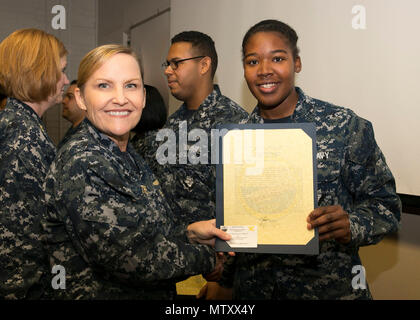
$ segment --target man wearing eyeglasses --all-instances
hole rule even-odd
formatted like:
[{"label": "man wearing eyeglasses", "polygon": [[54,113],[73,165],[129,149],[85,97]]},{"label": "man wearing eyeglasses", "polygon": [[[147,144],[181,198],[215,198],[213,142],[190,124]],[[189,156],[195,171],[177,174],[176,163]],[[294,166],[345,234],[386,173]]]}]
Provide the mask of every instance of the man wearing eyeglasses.
[{"label": "man wearing eyeglasses", "polygon": [[[236,103],[222,94],[218,86],[213,83],[214,76],[217,68],[218,57],[213,40],[207,35],[197,31],[186,31],[178,34],[172,38],[171,45],[166,60],[162,65],[172,95],[184,103],[168,119],[163,129],[169,129],[176,134],[177,147],[175,146],[177,160],[175,164],[160,164],[156,156],[158,149],[166,141],[157,141],[155,134],[145,137],[139,151],[148,163],[161,185],[162,190],[174,213],[175,222],[179,225],[185,225],[202,220],[207,220],[215,218],[216,204],[216,173],[215,164],[211,164],[211,156],[208,156],[208,163],[193,164],[188,161],[181,161],[180,149],[184,147],[179,145],[181,138],[180,128],[186,128],[187,134],[196,129],[203,129],[207,134],[209,150],[211,145],[211,130],[221,124],[230,123],[238,123],[248,118],[248,113]],[[222,264],[220,259],[218,266],[219,270],[205,276],[207,281],[216,281],[221,274]],[[181,151],[184,155],[194,148],[196,141],[187,141],[186,150]]]},{"label": "man wearing eyeglasses", "polygon": [[[202,129],[207,133],[209,150],[211,145],[211,129],[216,128],[219,124],[230,123],[238,123],[248,118],[248,113],[236,103],[222,94],[218,86],[213,83],[218,60],[213,40],[208,35],[195,31],[186,31],[178,34],[172,38],[171,45],[166,60],[162,65],[172,95],[183,102],[179,109],[169,117],[163,129],[169,129],[176,134],[176,141],[180,143],[180,127],[187,128],[188,133],[195,129]],[[163,191],[174,212],[176,223],[187,225],[197,221],[215,218],[216,179],[215,166],[209,158],[208,164],[193,164],[188,162],[180,161],[180,145],[175,146],[177,160],[175,164],[159,164],[156,157],[157,149],[165,142],[156,140],[155,134],[145,137],[139,150],[159,180]],[[215,272],[205,277],[209,281],[217,281],[219,274]],[[184,155],[187,154],[194,145],[196,141],[188,141]]]},{"label": "man wearing eyeglasses", "polygon": [[[216,128],[219,124],[232,123],[238,123],[248,118],[248,113],[236,103],[222,94],[218,86],[213,83],[218,60],[214,42],[208,35],[195,31],[186,31],[178,34],[172,38],[171,45],[166,60],[162,65],[172,95],[184,103],[168,119],[163,129],[168,129],[175,133],[177,144],[182,140],[180,127],[186,128],[187,134],[196,129],[202,129],[207,133],[209,150],[211,145],[211,129]],[[180,161],[180,145],[175,146],[177,160],[175,164],[160,164],[156,157],[159,147],[166,141],[157,141],[155,133],[145,137],[138,150],[148,163],[160,183],[164,194],[174,213],[175,222],[179,225],[185,225],[202,220],[207,220],[215,218],[216,198],[216,174],[215,165],[211,163],[211,156],[208,156],[208,163],[193,164],[188,161]],[[222,264],[219,260],[219,272],[215,271],[204,278],[209,281],[216,281],[221,274]],[[194,148],[195,141],[187,141],[187,150],[183,150],[184,155]]]},{"label": "man wearing eyeglasses", "polygon": [[[213,84],[213,80],[217,67],[218,60],[213,40],[207,35],[197,31],[187,31],[178,34],[172,38],[167,60],[162,66],[172,95],[183,102],[179,109],[169,117],[163,129],[171,129],[177,136],[176,140],[179,144],[180,138],[179,134],[180,126],[187,129],[188,133],[195,129],[202,129],[207,133],[209,150],[211,143],[210,139],[211,129],[220,124],[229,123],[237,123],[248,118],[248,113],[232,100],[222,95],[218,85]],[[140,147],[140,152],[144,157],[161,183],[163,192],[170,203],[179,223],[188,224],[197,221],[215,218],[215,165],[211,164],[211,156],[208,164],[192,164],[188,162],[179,161],[179,145],[176,146],[176,164],[159,164],[156,158],[156,153],[160,145],[165,142],[157,141],[155,136],[145,138],[144,145]],[[196,141],[188,141],[187,149],[191,148]]]}]

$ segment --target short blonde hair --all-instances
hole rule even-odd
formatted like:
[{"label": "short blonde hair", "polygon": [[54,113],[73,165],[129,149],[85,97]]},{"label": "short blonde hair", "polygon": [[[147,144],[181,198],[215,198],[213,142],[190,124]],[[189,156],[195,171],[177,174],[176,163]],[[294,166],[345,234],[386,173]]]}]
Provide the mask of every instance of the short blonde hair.
[{"label": "short blonde hair", "polygon": [[58,83],[61,77],[61,68],[60,59],[68,54],[62,42],[52,35],[37,29],[20,29],[11,34],[0,43],[0,81],[1,91],[8,96],[16,98],[22,101],[35,102],[45,101],[56,92]]},{"label": "short blonde hair", "polygon": [[140,60],[132,49],[121,45],[115,44],[109,44],[100,46],[92,50],[86,54],[80,63],[78,71],[77,81],[77,85],[79,89],[83,92],[84,86],[93,73],[97,70],[108,60],[115,55],[121,53],[130,55],[135,58],[138,63],[141,74],[142,82],[144,82],[143,77],[143,70],[142,65]]}]

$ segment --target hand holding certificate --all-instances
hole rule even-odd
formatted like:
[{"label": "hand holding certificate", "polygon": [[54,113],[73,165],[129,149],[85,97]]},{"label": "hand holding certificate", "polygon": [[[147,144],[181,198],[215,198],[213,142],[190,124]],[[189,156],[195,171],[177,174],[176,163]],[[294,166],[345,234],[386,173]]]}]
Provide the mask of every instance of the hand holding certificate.
[{"label": "hand holding certificate", "polygon": [[307,230],[307,215],[314,210],[316,201],[316,161],[315,128],[313,124],[305,123],[303,124],[225,125],[228,130],[219,140],[221,162],[217,168],[217,208],[216,223],[217,227],[223,226],[233,238],[228,242],[216,241],[216,250],[225,251],[250,252],[318,254],[318,234],[316,229]]},{"label": "hand holding certificate", "polygon": [[344,244],[350,242],[351,238],[350,223],[348,213],[339,205],[320,207],[311,212],[307,219],[308,225],[308,229],[318,228],[319,238],[321,242],[323,240],[334,239],[339,242]]}]

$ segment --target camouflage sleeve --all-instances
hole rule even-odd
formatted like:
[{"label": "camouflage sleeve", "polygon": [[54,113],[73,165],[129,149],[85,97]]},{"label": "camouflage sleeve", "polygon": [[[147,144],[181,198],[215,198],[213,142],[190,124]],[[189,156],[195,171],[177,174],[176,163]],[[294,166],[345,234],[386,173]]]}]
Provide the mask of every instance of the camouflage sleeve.
[{"label": "camouflage sleeve", "polygon": [[39,219],[44,206],[42,185],[43,179],[41,170],[33,165],[34,159],[29,158],[25,150],[3,160],[1,164],[0,177],[0,251],[0,298],[11,299],[19,299],[28,298],[29,290],[39,283],[42,275],[47,272],[47,259],[40,240],[41,233]]},{"label": "camouflage sleeve", "polygon": [[185,238],[173,233],[172,221],[167,213],[161,211],[167,208],[161,204],[163,200],[160,192],[155,192],[143,188],[143,193],[146,197],[133,199],[129,197],[130,190],[118,190],[118,183],[114,183],[119,177],[104,177],[97,174],[91,162],[88,168],[78,169],[78,174],[71,174],[72,170],[64,170],[69,173],[69,177],[60,177],[56,180],[66,181],[65,187],[55,191],[63,195],[62,201],[66,206],[74,226],[80,245],[76,245],[78,251],[91,266],[98,271],[107,273],[121,280],[135,284],[183,277],[212,271],[215,264],[215,253],[210,247],[202,245],[195,245],[185,242]]},{"label": "camouflage sleeve", "polygon": [[354,198],[353,207],[349,212],[350,226],[352,239],[352,243],[358,246],[374,244],[380,241],[386,234],[394,232],[398,230],[401,214],[401,203],[399,198],[396,193],[395,179],[387,165],[383,154],[375,141],[373,129],[371,123],[361,118],[357,118],[350,127],[351,136],[348,150],[345,161],[346,161],[344,176],[346,184]]}]

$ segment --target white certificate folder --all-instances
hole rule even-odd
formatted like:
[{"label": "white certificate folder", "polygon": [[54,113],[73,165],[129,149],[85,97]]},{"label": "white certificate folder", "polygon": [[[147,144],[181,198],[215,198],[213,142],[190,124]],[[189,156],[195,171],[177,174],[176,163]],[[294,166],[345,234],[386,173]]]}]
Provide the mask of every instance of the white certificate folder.
[{"label": "white certificate folder", "polygon": [[218,150],[218,164],[216,164],[216,227],[235,231],[235,238],[228,242],[216,239],[216,251],[285,254],[301,254],[314,255],[319,253],[319,245],[318,230],[307,230],[307,217],[317,204],[316,143],[316,132],[314,123],[272,123],[268,124],[228,124],[219,127]]}]

